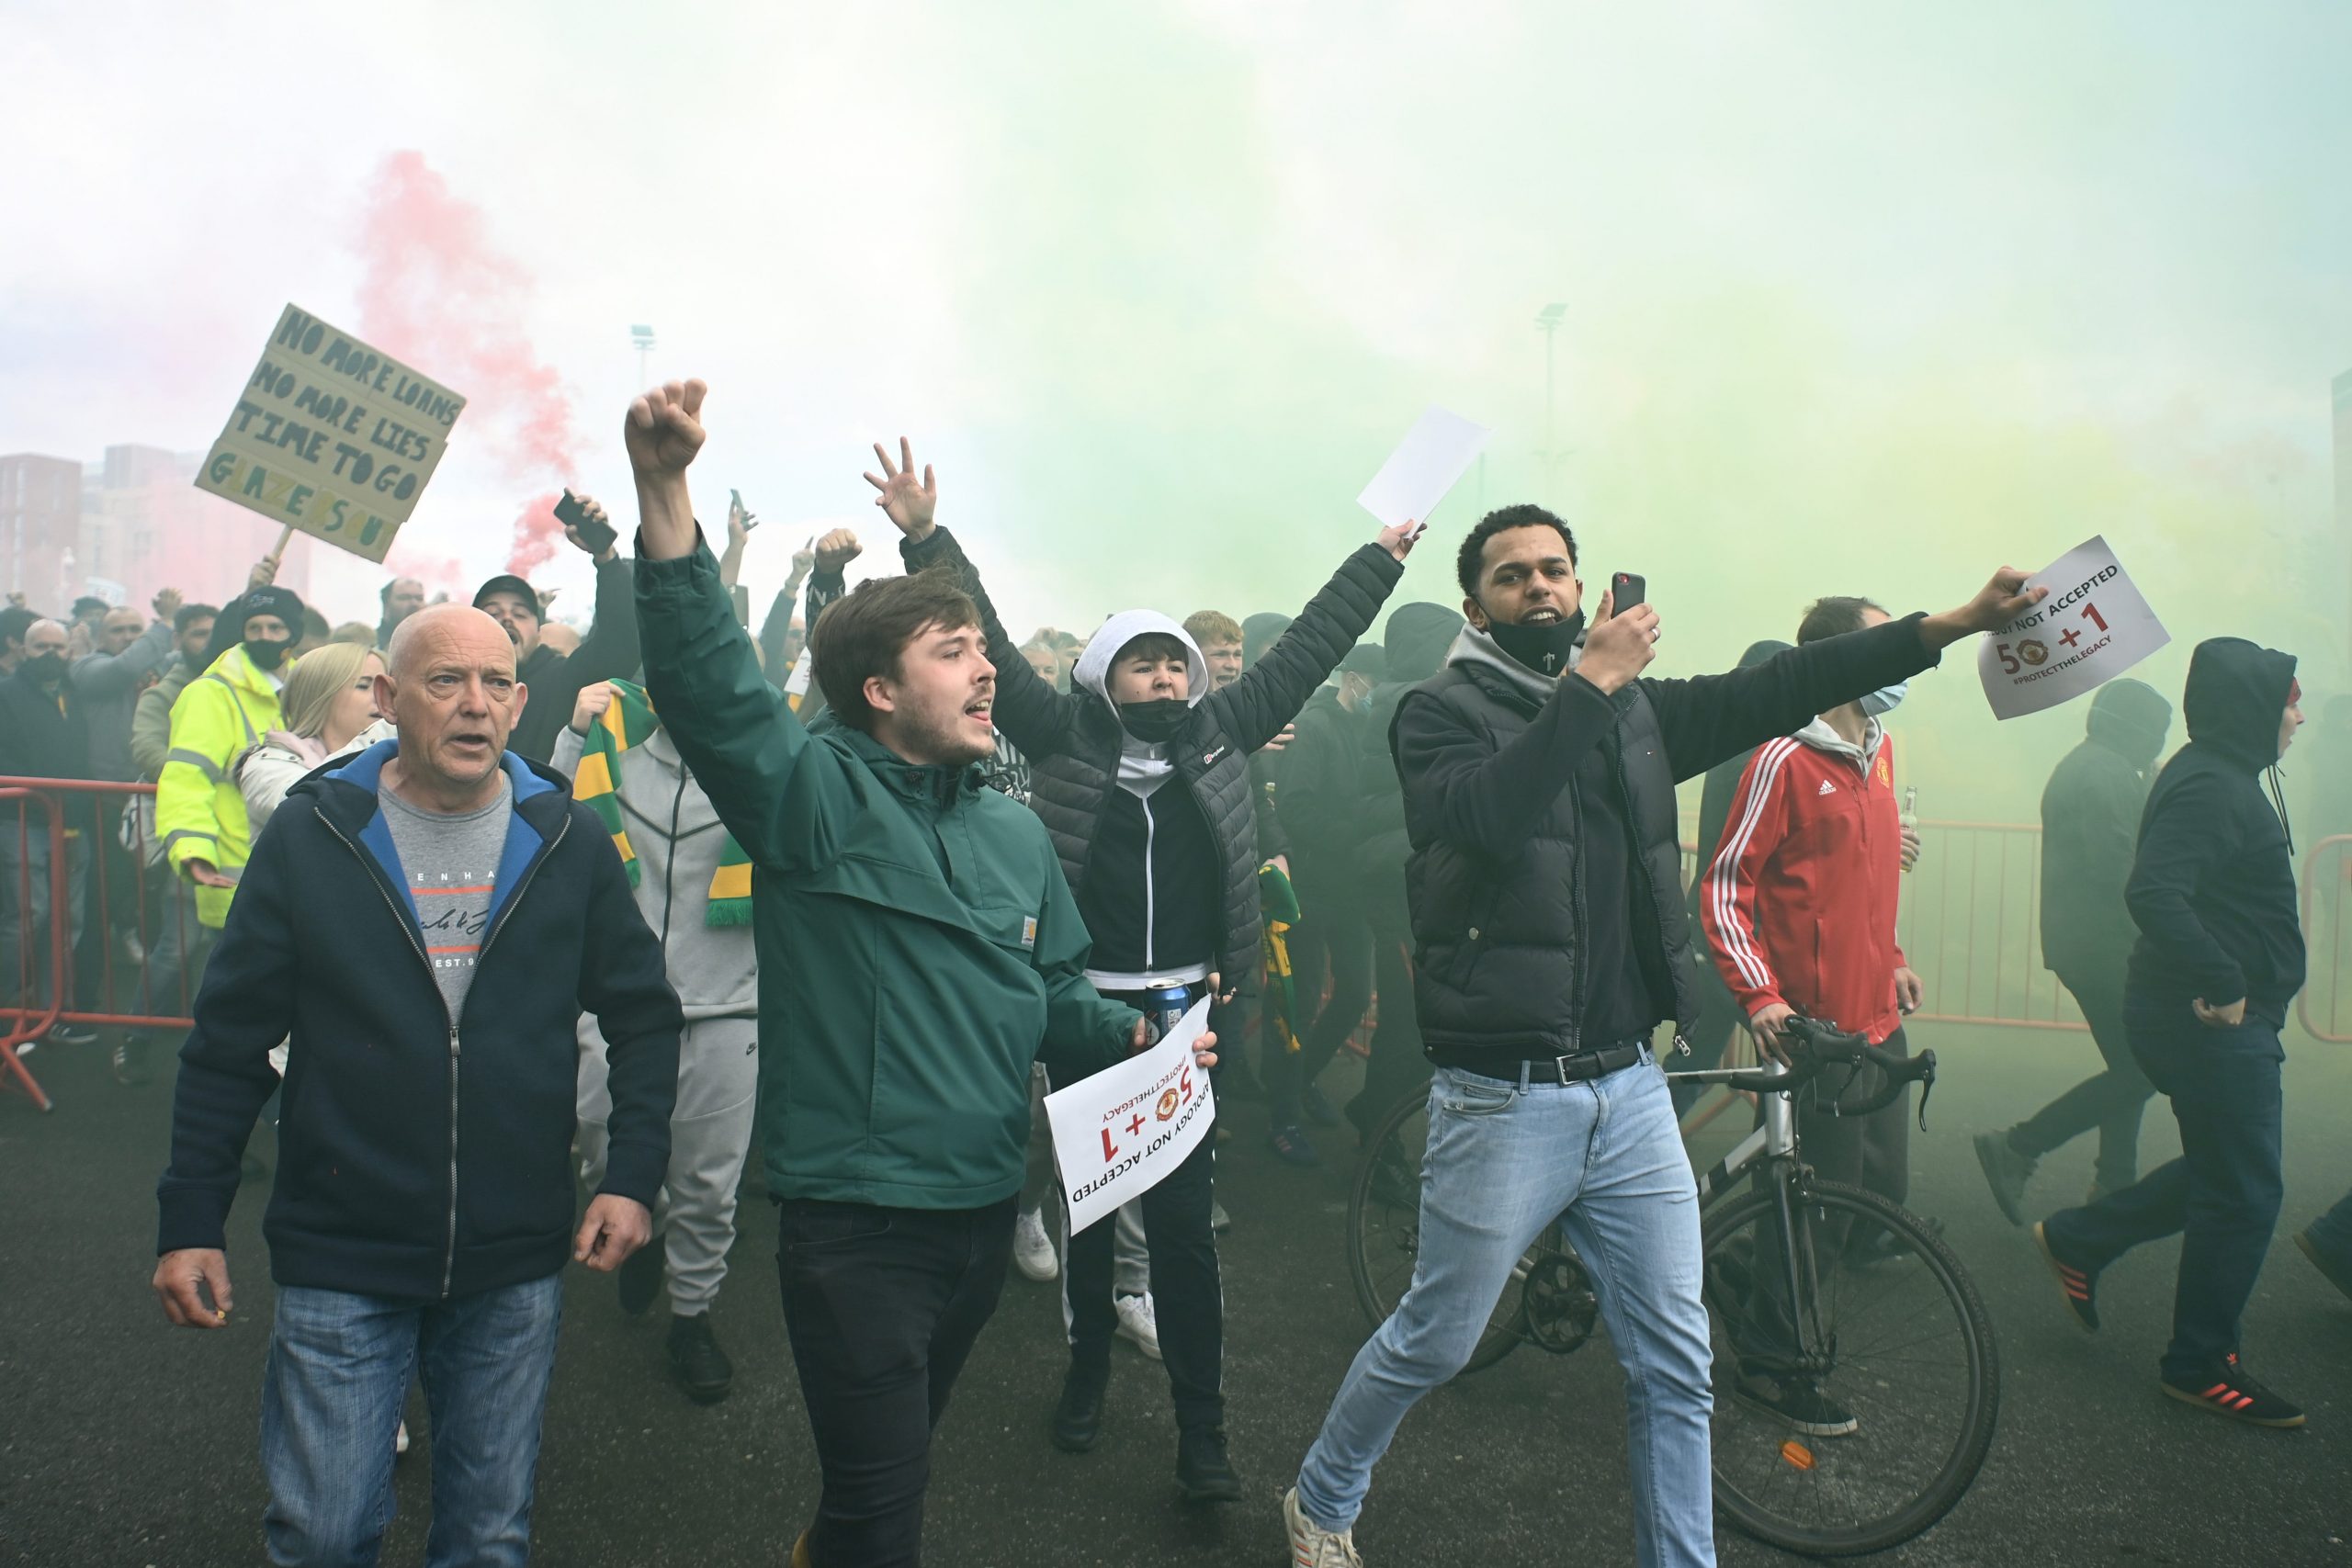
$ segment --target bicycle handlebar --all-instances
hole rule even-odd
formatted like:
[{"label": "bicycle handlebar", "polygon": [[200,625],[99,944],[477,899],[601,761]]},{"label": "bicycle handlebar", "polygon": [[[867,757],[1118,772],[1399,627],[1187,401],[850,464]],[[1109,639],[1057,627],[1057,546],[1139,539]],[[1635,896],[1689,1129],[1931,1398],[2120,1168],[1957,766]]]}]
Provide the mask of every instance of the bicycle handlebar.
[{"label": "bicycle handlebar", "polygon": [[1742,1073],[1724,1080],[1730,1089],[1757,1093],[1787,1093],[1808,1085],[1826,1072],[1840,1066],[1849,1067],[1849,1085],[1865,1065],[1878,1067],[1887,1080],[1882,1089],[1859,1103],[1842,1103],[1833,1098],[1816,1106],[1818,1112],[1843,1118],[1867,1116],[1894,1102],[1912,1082],[1924,1084],[1919,1113],[1923,1129],[1926,1104],[1936,1077],[1936,1054],[1929,1048],[1912,1057],[1899,1057],[1868,1043],[1864,1036],[1799,1016],[1791,1018],[1782,1027],[1782,1038],[1792,1058],[1784,1071]]}]

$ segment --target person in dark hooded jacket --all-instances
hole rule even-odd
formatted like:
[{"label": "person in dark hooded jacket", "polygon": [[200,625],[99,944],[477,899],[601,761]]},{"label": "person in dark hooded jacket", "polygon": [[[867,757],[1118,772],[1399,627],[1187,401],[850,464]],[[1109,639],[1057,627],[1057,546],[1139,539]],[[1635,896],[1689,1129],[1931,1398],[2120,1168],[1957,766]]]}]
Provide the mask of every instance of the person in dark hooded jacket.
[{"label": "person in dark hooded jacket", "polygon": [[2293,657],[2235,637],[2202,642],[2193,652],[2183,704],[2190,741],[2167,762],[2149,795],[2125,901],[2140,933],[2130,958],[2123,1012],[2132,1051],[2147,1077],[2170,1100],[2181,1133],[2182,1155],[2131,1187],[2052,1216],[2033,1232],[2078,1323],[2095,1330],[2099,1271],[2137,1244],[2182,1235],[2172,1337],[2159,1366],[2165,1393],[2233,1419],[2267,1427],[2302,1426],[2303,1412],[2256,1382],[2239,1362],[2240,1321],[2267,1253],[2282,1199],[2280,1032],[2305,971],[2290,833],[2278,801],[2277,766],[2302,720]]},{"label": "person in dark hooded jacket", "polygon": [[1405,1094],[1425,1089],[1431,1068],[1423,1055],[1413,1001],[1412,940],[1404,872],[1410,852],[1402,790],[1387,739],[1397,706],[1414,687],[1437,674],[1465,622],[1461,613],[1442,605],[1414,602],[1392,610],[1385,627],[1386,679],[1372,690],[1358,733],[1363,750],[1359,761],[1360,792],[1354,808],[1361,821],[1360,888],[1372,939],[1376,996],[1382,998],[1362,1090],[1344,1109],[1349,1121],[1367,1137]]},{"label": "person in dark hooded jacket", "polygon": [[2133,1185],[2142,1112],[2154,1089],[2130,1051],[2122,1017],[2126,971],[2136,933],[2124,898],[2151,774],[2167,736],[2172,706],[2153,687],[2128,678],[2111,682],[2098,691],[2088,713],[2086,739],[2060,761],[2041,799],[2041,928],[2044,963],[2082,1009],[2106,1068],[2009,1129],[1977,1134],[1975,1146],[1998,1205],[2013,1224],[2023,1224],[2024,1189],[2040,1158],[2083,1133],[2098,1128],[2099,1145],[2092,1198]]},{"label": "person in dark hooded jacket", "polygon": [[[1712,1069],[1719,1064],[1735,1033],[1746,1022],[1745,1017],[1713,962],[1702,953],[1696,954],[1692,969],[1699,994],[1699,1020],[1685,1038],[1691,1055],[1678,1066],[1692,1071]],[[1695,839],[1698,867],[1701,873],[1715,859],[1741,780],[1757,749],[1751,748],[1710,769],[1704,776]],[[1741,656],[1738,669],[1755,668],[1794,645],[1777,639],[1758,639]],[[1686,890],[1685,905],[1691,930],[1699,929],[1704,874],[1693,874]],[[1677,1114],[1686,1111],[1702,1091],[1702,1087],[1676,1084],[1673,1090]]]},{"label": "person in dark hooded jacket", "polygon": [[[604,681],[633,678],[641,664],[638,622],[633,611],[634,581],[629,564],[610,543],[595,551],[574,526],[565,525],[564,537],[591,555],[595,566],[595,603],[593,625],[576,650],[565,655],[543,641],[543,600],[530,583],[513,572],[493,576],[481,585],[471,602],[500,623],[517,650],[519,678],[531,694],[526,714],[517,721],[510,748],[519,755],[546,763],[582,688]],[[588,496],[575,496],[594,521],[605,522],[603,508]]]},{"label": "person in dark hooded jacket", "polygon": [[[907,442],[896,466],[878,445],[882,473],[865,476],[900,532],[909,572],[943,569],[975,604],[997,680],[994,723],[1031,761],[1034,809],[1045,824],[1093,944],[1086,975],[1097,990],[1150,1015],[1238,981],[1260,951],[1259,854],[1246,759],[1278,733],[1364,632],[1401,575],[1414,530],[1395,527],[1351,554],[1277,644],[1237,681],[1212,692],[1205,660],[1178,622],[1151,611],[1112,615],[1081,653],[1069,694],[1053,690],[1021,656],[956,539],[935,525],[936,486],[928,468],[918,481]],[[1188,1500],[1231,1502],[1244,1495],[1227,1454],[1222,1418],[1222,1298],[1212,1225],[1214,1137],[1141,1198],[1158,1334],[1179,1428],[1177,1478]],[[1111,1225],[1098,1224],[1069,1237],[1064,1294],[1073,1357],[1052,1427],[1056,1445],[1072,1453],[1091,1450],[1100,1436],[1115,1327]]]}]

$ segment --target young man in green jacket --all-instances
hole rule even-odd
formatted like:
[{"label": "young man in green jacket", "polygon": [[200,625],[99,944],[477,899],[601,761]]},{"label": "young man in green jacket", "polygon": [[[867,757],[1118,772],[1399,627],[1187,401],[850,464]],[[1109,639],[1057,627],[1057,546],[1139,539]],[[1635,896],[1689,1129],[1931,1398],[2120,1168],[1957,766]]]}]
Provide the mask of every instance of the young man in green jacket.
[{"label": "young man in green jacket", "polygon": [[1063,1083],[1112,1065],[1148,1039],[1140,1014],[1102,999],[1083,976],[1089,940],[1042,824],[1014,801],[980,786],[977,764],[991,754],[994,682],[974,604],[942,573],[870,581],[831,607],[812,634],[817,676],[843,728],[812,737],[766,682],[695,521],[684,472],[704,440],[699,381],[662,387],[632,402],[625,431],[640,503],[637,604],[650,693],[665,728],[752,863],[763,1034],[756,1114],[769,1193],[779,1204],[783,1307],[825,1481],[815,1522],[794,1551],[795,1563],[879,1565],[918,1562],[930,1433],[1003,1283],[1023,1173],[1031,1062],[1044,1056]]}]

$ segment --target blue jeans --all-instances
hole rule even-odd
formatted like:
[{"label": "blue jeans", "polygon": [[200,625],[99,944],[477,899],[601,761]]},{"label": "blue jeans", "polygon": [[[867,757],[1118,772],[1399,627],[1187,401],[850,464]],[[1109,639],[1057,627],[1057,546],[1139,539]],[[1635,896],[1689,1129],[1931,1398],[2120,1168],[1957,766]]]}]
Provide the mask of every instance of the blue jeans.
[{"label": "blue jeans", "polygon": [[1302,1467],[1297,1484],[1302,1511],[1321,1528],[1351,1529],[1369,1489],[1371,1473],[1412,1404],[1464,1366],[1521,1255],[1557,1217],[1592,1277],[1611,1338],[1627,1378],[1629,1450],[1637,1560],[1645,1567],[1713,1563],[1711,1485],[1712,1356],[1708,1319],[1702,1299],[1701,1231],[1697,1195],[1663,1075],[1645,1054],[1642,1064],[1584,1084],[1523,1086],[1442,1067],[1430,1085],[1416,1272],[1403,1301],[1359,1352]]},{"label": "blue jeans", "polygon": [[425,1551],[428,1568],[526,1563],[536,1464],[560,1314],[560,1274],[428,1305],[312,1288],[281,1287],[266,1368],[260,1450],[271,1496],[263,1521],[273,1564],[373,1565],[396,1507],[391,1483],[395,1432],[411,1379],[421,1374],[430,1415],[433,1517]]},{"label": "blue jeans", "polygon": [[2187,1003],[2128,996],[2125,1017],[2134,1053],[2154,1086],[2168,1097],[2181,1134],[2182,1155],[2131,1186],[2084,1207],[2062,1211],[2044,1223],[2047,1237],[2068,1260],[2095,1272],[2137,1244],[2182,1234],[2172,1337],[2161,1362],[2162,1375],[2178,1380],[2205,1374],[2238,1348],[2242,1315],[2262,1267],[2283,1198],[2281,1050],[2278,1025],[2250,1014],[2238,1027],[2219,1030],[2198,1022]]},{"label": "blue jeans", "polygon": [[[0,822],[0,1002],[40,1012],[49,998],[51,949],[51,851],[47,822],[38,811],[28,813],[22,831],[15,821]],[[85,916],[89,837],[86,830],[66,839],[67,951],[80,941]],[[69,955],[68,973],[71,986],[72,962]],[[70,1000],[61,1004],[70,1011]]]}]

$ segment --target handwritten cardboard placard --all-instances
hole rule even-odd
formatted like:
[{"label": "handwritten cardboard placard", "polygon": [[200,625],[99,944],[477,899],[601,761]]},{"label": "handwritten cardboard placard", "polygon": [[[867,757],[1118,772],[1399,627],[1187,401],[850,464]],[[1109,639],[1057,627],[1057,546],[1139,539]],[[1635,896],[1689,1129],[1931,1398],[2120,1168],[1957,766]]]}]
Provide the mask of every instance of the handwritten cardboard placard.
[{"label": "handwritten cardboard placard", "polygon": [[466,399],[364,342],[289,304],[285,309],[220,436],[214,442],[195,479],[196,486],[373,562],[381,562],[446,451],[447,437]]}]

